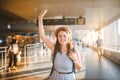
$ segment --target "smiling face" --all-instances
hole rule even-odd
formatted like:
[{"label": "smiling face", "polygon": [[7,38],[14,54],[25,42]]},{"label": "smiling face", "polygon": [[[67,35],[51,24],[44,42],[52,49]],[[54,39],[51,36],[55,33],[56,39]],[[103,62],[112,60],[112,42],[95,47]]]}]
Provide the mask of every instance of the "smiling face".
[{"label": "smiling face", "polygon": [[68,43],[69,39],[68,33],[64,31],[59,31],[58,36],[57,35],[58,40],[61,45],[66,45]]}]

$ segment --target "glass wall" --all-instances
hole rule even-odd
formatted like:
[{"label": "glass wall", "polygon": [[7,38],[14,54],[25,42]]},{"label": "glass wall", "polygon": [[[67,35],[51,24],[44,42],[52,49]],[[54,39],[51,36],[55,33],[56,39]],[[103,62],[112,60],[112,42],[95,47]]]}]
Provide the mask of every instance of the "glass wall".
[{"label": "glass wall", "polygon": [[105,48],[108,48],[116,50],[120,50],[120,19],[117,20],[108,25],[104,28],[104,40]]}]

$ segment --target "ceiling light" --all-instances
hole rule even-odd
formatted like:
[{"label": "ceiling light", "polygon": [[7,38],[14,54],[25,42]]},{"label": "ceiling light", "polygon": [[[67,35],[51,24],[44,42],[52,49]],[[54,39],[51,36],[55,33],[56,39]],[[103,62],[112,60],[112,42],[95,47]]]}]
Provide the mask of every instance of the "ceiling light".
[{"label": "ceiling light", "polygon": [[9,23],[7,26],[8,29],[11,29],[11,25]]}]

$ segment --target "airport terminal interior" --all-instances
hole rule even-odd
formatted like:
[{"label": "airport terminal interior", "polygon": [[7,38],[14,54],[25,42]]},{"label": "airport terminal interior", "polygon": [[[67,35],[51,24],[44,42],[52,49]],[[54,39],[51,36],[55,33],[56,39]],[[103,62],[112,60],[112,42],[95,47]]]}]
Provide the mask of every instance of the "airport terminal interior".
[{"label": "airport terminal interior", "polygon": [[[52,67],[53,63],[52,60],[53,60],[53,56],[51,51],[45,44],[39,35],[38,24],[38,16],[42,10],[47,9],[49,9],[44,17],[43,22],[45,33],[48,39],[52,41],[56,41],[55,33],[54,33],[56,29],[62,26],[67,26],[72,32],[72,42],[74,46],[79,52],[81,63],[84,67],[81,67],[80,71],[76,70],[75,71],[76,80],[120,80],[120,0],[0,0],[0,80],[48,80]],[[10,71],[8,67],[10,55],[8,53],[8,47],[10,44],[12,39],[15,39],[17,42],[19,50],[19,54],[16,56],[17,62],[17,66],[16,68],[12,67]],[[98,43],[102,43],[99,45],[103,47],[98,47]],[[102,40],[98,41],[99,37]],[[102,53],[101,55],[99,54]]]}]

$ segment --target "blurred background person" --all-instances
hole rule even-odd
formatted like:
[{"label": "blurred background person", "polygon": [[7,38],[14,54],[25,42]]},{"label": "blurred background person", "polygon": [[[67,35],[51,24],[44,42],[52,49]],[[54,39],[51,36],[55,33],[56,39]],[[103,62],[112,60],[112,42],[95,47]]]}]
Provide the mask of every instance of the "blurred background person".
[{"label": "blurred background person", "polygon": [[17,67],[17,54],[19,50],[18,45],[16,39],[12,39],[12,40],[8,48],[8,51],[7,51],[9,58],[8,71],[9,73],[11,70],[12,69],[17,70],[16,65]]},{"label": "blurred background person", "polygon": [[100,59],[101,61],[101,59],[103,55],[103,38],[102,40],[100,35],[98,35],[98,39],[96,41],[96,46],[98,54],[99,61]]}]

